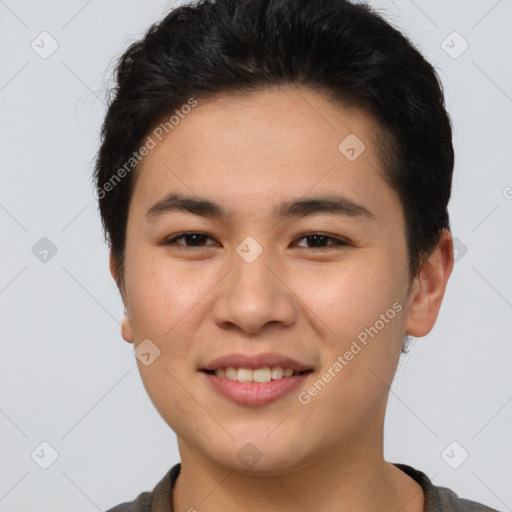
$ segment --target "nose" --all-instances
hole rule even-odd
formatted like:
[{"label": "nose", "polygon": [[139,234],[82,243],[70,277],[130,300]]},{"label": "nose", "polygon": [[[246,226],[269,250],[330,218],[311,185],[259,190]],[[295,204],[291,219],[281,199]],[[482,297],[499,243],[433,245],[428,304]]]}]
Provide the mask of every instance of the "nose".
[{"label": "nose", "polygon": [[268,324],[279,325],[283,327],[292,325],[296,321],[297,311],[297,300],[291,288],[287,285],[285,271],[276,263],[276,257],[264,250],[254,262],[247,262],[234,251],[233,258],[233,267],[217,289],[217,294],[213,307],[213,313],[216,324],[220,327],[226,329],[238,328],[249,334],[254,334],[260,331]]}]

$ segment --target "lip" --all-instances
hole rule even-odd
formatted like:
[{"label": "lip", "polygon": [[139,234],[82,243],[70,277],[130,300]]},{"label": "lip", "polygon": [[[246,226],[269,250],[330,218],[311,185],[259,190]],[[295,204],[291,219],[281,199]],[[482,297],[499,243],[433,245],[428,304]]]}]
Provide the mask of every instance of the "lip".
[{"label": "lip", "polygon": [[242,405],[253,406],[264,405],[275,401],[289,394],[294,390],[302,385],[312,372],[308,372],[300,375],[276,379],[266,383],[244,382],[234,381],[201,371],[200,372],[215,391],[237,403]]},{"label": "lip", "polygon": [[255,369],[268,366],[273,367],[278,366],[284,369],[292,369],[296,371],[312,370],[311,365],[307,365],[287,356],[275,353],[262,353],[258,354],[236,354],[226,355],[216,358],[200,369],[205,370],[214,371],[220,368],[225,368],[229,367]]}]

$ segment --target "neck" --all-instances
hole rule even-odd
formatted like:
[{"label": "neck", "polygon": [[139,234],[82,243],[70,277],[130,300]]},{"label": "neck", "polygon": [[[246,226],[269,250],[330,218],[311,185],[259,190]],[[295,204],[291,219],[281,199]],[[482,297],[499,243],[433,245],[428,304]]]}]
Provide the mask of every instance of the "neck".
[{"label": "neck", "polygon": [[399,469],[383,460],[382,450],[370,450],[367,442],[362,444],[363,450],[352,448],[324,454],[313,461],[306,461],[285,472],[262,468],[257,474],[242,473],[232,468],[220,465],[198,453],[180,439],[181,470],[173,492],[173,506],[176,511],[190,510],[216,512],[227,512],[243,510],[249,512],[278,512],[285,510],[292,512],[335,510],[350,510],[354,512],[373,510],[381,512],[424,512],[424,495],[419,484]]}]

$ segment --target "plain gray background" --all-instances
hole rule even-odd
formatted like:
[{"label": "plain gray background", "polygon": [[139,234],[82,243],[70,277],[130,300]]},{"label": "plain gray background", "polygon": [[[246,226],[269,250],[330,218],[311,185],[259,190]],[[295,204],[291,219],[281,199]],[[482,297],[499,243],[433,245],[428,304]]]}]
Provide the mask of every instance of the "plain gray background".
[{"label": "plain gray background", "polygon": [[[102,511],[152,488],[179,459],[175,437],[150,403],[140,380],[132,348],[119,335],[122,304],[108,270],[108,256],[90,178],[113,60],[153,22],[163,17],[174,3],[159,0],[57,1],[0,0],[0,153],[2,157],[0,191],[1,258],[0,275],[1,354],[0,361],[0,510],[4,512],[72,510],[76,512]],[[394,1],[370,2],[386,11],[388,19],[412,39],[440,74],[445,90],[448,110],[453,120],[456,162],[450,210],[453,234],[457,239],[457,260],[436,326],[428,336],[416,340],[400,367],[391,391],[385,430],[385,453],[387,461],[409,464],[426,473],[435,483],[502,511],[512,509],[512,378],[512,175],[510,162],[512,102],[512,0]],[[58,251],[42,262],[36,255],[46,236]],[[52,449],[42,442],[50,443],[58,456],[52,464]],[[59,44],[53,54],[40,56]]]}]

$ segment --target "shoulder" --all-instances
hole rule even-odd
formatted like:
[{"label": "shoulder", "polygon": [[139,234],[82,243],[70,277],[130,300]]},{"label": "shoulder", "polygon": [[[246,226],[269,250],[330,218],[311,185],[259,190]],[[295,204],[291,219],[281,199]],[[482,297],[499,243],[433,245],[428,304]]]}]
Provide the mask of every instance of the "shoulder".
[{"label": "shoulder", "polygon": [[106,512],[150,512],[169,511],[169,505],[171,492],[180,470],[181,465],[178,463],[170,469],[160,481],[156,485],[152,491],[145,491],[138,495],[136,499],[132,501],[119,504],[107,510]]},{"label": "shoulder", "polygon": [[460,498],[455,492],[450,489],[443,487],[434,487],[438,491],[441,503],[441,511],[466,512],[498,512],[497,510],[489,507],[481,503],[469,500],[464,498]]},{"label": "shoulder", "polygon": [[403,471],[421,485],[425,495],[425,507],[424,512],[500,512],[495,509],[486,506],[480,503],[459,497],[455,492],[448,488],[439,486],[435,486],[426,474],[410,466],[403,464],[394,463],[394,465]]},{"label": "shoulder", "polygon": [[153,492],[143,492],[134,500],[130,502],[125,502],[117,505],[112,508],[108,509],[107,512],[151,512],[151,503],[153,495]]}]

